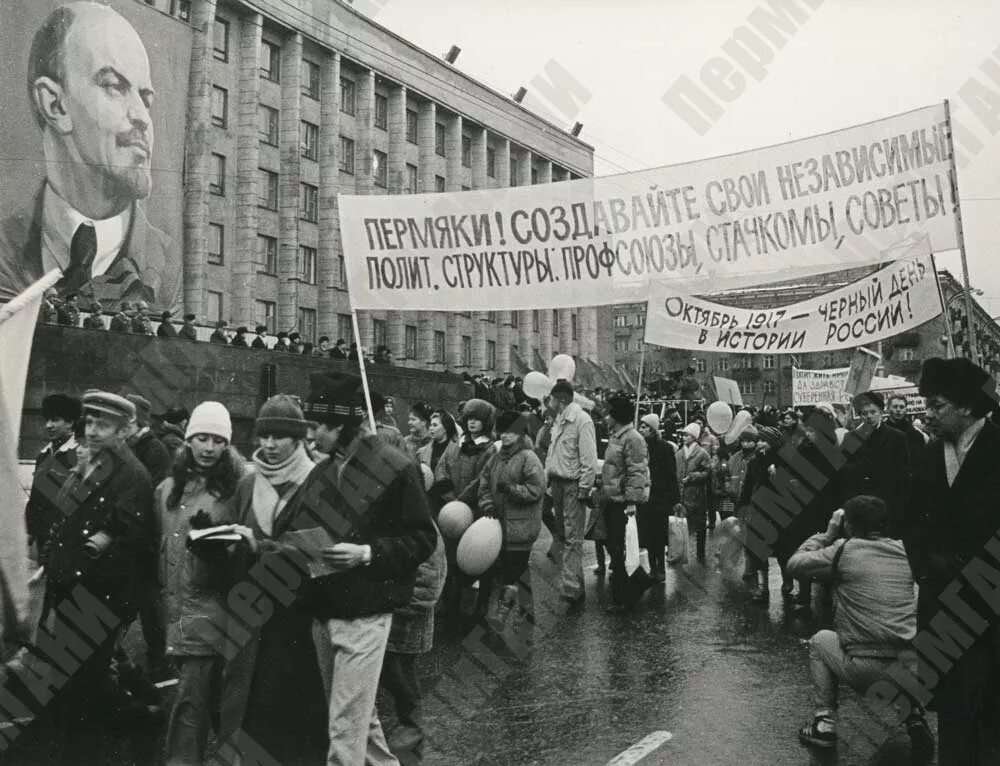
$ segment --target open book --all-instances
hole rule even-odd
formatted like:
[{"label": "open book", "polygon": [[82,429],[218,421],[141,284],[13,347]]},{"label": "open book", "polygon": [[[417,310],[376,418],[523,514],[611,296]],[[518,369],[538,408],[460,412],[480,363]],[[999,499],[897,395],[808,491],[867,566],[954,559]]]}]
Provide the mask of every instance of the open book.
[{"label": "open book", "polygon": [[240,534],[234,531],[234,525],[229,524],[210,527],[202,529],[191,529],[188,534],[187,539],[187,545],[207,543],[219,543],[230,544],[235,542],[239,542],[242,538]]},{"label": "open book", "polygon": [[311,578],[315,578],[338,573],[338,571],[329,565],[323,558],[322,549],[331,547],[337,543],[324,528],[318,527],[313,527],[305,529],[285,532],[280,538],[281,542],[294,546],[306,556],[309,573]]}]

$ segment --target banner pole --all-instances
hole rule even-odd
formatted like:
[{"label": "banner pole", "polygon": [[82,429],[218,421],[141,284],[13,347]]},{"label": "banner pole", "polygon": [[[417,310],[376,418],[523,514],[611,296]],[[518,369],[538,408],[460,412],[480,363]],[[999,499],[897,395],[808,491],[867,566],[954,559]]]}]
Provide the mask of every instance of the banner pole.
[{"label": "banner pole", "polygon": [[356,309],[352,307],[351,312],[353,329],[358,355],[358,359],[363,386],[364,395],[372,434],[377,434],[377,426],[374,414],[366,371],[363,345],[361,341],[357,313]]},{"label": "banner pole", "polygon": [[971,360],[975,364],[979,365],[979,356],[975,328],[974,302],[972,298],[960,203],[957,174],[957,165],[955,156],[949,99],[944,99],[945,118],[947,126],[947,139],[950,155],[951,173],[951,184],[954,203],[955,221],[962,269],[967,319],[967,327]]},{"label": "banner pole", "polygon": [[641,395],[644,370],[644,361],[646,345],[645,341],[643,340],[641,348],[640,362],[636,390],[636,401],[633,422],[633,427],[638,428],[639,407],[639,403]]},{"label": "banner pole", "polygon": [[935,257],[932,252],[931,257],[932,266],[939,299],[941,304],[942,316],[944,321],[945,335],[947,343],[948,354],[948,358],[955,358],[955,350],[950,318],[944,298],[942,287],[936,265]]}]

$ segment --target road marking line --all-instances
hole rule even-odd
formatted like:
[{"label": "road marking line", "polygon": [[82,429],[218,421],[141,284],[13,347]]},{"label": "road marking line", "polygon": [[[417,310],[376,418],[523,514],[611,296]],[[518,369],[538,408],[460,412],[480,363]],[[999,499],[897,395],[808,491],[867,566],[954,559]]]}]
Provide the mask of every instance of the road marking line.
[{"label": "road marking line", "polygon": [[672,738],[672,733],[665,731],[658,731],[652,733],[611,760],[606,766],[632,766],[657,749]]}]

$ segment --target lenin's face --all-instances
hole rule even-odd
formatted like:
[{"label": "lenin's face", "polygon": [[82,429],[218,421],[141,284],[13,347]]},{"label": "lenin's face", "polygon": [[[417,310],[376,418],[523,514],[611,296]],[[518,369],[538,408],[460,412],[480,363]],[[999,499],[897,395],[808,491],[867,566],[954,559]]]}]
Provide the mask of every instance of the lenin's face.
[{"label": "lenin's face", "polygon": [[154,138],[150,111],[153,98],[149,63],[145,49],[137,33],[126,20],[107,7],[79,12],[66,39],[65,60],[64,106],[67,140],[73,143],[83,163],[102,169],[110,196],[138,199],[147,197],[151,188],[150,164]]}]

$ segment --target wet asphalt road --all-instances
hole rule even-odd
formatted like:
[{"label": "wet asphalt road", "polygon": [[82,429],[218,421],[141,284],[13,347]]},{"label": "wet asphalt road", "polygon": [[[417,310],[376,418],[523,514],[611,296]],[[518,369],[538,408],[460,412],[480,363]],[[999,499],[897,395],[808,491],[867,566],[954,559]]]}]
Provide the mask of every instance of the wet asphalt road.
[{"label": "wet asphalt road", "polygon": [[524,630],[477,625],[461,630],[440,624],[435,650],[419,665],[425,688],[425,723],[431,741],[423,762],[437,766],[603,766],[653,732],[669,731],[671,738],[637,762],[643,766],[739,764],[745,766],[832,764],[857,766],[909,764],[908,739],[902,729],[871,740],[872,726],[853,692],[842,690],[838,749],[833,753],[814,753],[799,744],[796,731],[813,714],[804,640],[820,627],[825,614],[816,588],[812,614],[792,614],[777,595],[781,580],[772,559],[772,601],[769,608],[752,604],[742,584],[727,583],[715,570],[710,549],[708,568],[695,563],[669,569],[666,585],[654,585],[629,615],[613,615],[603,611],[608,598],[604,581],[593,574],[594,544],[585,542],[586,602],[567,611],[549,585],[555,566],[546,559],[547,539],[538,541],[532,556],[532,573],[537,613],[532,646],[524,647]]}]

